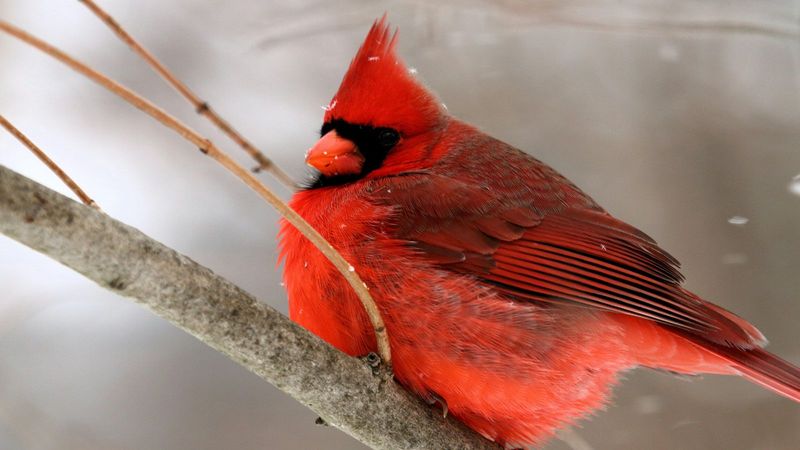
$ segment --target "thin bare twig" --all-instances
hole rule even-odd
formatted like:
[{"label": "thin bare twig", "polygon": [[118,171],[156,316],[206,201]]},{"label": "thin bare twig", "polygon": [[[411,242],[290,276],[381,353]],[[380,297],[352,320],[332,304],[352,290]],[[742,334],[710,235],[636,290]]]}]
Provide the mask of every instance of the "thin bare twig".
[{"label": "thin bare twig", "polygon": [[752,15],[759,10],[755,9],[748,14],[739,14],[734,18],[728,18],[718,14],[714,17],[705,17],[696,10],[690,7],[678,15],[664,13],[661,9],[652,9],[660,14],[638,17],[629,15],[637,9],[625,4],[620,11],[606,4],[603,19],[596,19],[595,2],[522,2],[515,0],[492,0],[483,2],[510,14],[528,25],[533,24],[545,26],[572,27],[608,32],[663,33],[672,33],[696,36],[708,34],[754,35],[780,39],[796,40],[800,35],[797,20],[787,20],[784,24]]},{"label": "thin bare twig", "polygon": [[788,29],[763,25],[758,23],[714,21],[649,20],[627,21],[618,21],[614,22],[589,20],[567,17],[546,17],[538,22],[544,25],[551,25],[582,28],[610,32],[665,33],[670,33],[694,35],[698,35],[702,33],[721,34],[731,33],[737,35],[757,35],[782,39],[797,39],[800,35],[797,29]]},{"label": "thin bare twig", "polygon": [[12,124],[0,113],[0,123],[4,128],[24,145],[50,169],[57,177],[61,179],[64,184],[85,204],[99,210],[100,209],[96,202],[86,194],[72,178],[64,171],[23,133]]},{"label": "thin bare twig", "polygon": [[203,115],[248,153],[258,164],[253,170],[257,172],[261,170],[265,170],[272,174],[275,178],[289,188],[294,190],[299,187],[286,173],[238,132],[226,121],[214,111],[208,103],[200,98],[173,74],[150,52],[140,44],[110,15],[92,0],[80,0],[124,42],[137,54],[147,62],[159,75],[193,105],[197,113]]},{"label": "thin bare twig", "polygon": [[114,93],[142,111],[146,113],[194,144],[205,154],[213,158],[256,192],[317,247],[345,278],[351,286],[362,303],[374,329],[379,354],[385,364],[391,367],[391,353],[387,332],[380,313],[365,284],[350,264],[313,228],[298,214],[250,173],[217,147],[210,141],[157,106],[126,87],[97,71],[76,60],[62,51],[51,45],[4,21],[0,21],[0,29],[17,38],[33,46],[63,63]]}]

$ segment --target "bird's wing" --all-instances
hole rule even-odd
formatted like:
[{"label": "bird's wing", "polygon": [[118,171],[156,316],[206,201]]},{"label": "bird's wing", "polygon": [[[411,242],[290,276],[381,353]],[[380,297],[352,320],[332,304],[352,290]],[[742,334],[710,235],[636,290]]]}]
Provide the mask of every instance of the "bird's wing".
[{"label": "bird's wing", "polygon": [[[568,302],[602,310],[632,315],[680,329],[719,344],[747,348],[757,346],[763,338],[754,327],[731,313],[704,301],[682,288],[678,261],[660,248],[649,236],[608,214],[587,197],[577,203],[566,197],[585,195],[559,175],[548,187],[525,188],[521,191],[518,183],[484,184],[456,179],[445,175],[426,173],[391,177],[376,182],[374,194],[379,201],[397,208],[397,235],[410,242],[425,258],[447,269],[473,276],[514,298],[542,302]],[[547,182],[540,176],[537,183]]]}]

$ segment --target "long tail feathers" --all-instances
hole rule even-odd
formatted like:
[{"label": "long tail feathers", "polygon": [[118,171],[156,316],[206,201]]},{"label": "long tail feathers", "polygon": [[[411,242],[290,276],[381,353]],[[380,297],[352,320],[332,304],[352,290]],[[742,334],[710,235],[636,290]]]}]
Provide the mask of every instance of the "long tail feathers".
[{"label": "long tail feathers", "polygon": [[718,353],[732,362],[734,368],[749,380],[797,402],[800,402],[800,368],[762,349],[741,350],[733,348],[720,348]]},{"label": "long tail feathers", "polygon": [[748,338],[750,346],[743,346],[739,343],[731,343],[727,345],[714,342],[706,336],[683,332],[678,333],[709,351],[728,361],[731,367],[744,377],[751,381],[795,401],[800,403],[800,368],[761,348],[767,344],[767,340],[757,328],[735,314],[709,302],[703,300],[689,292],[685,291],[689,295],[700,301],[709,309],[723,316],[742,331]]},{"label": "long tail feathers", "polygon": [[678,332],[683,336],[708,351],[727,361],[734,370],[747,379],[777,393],[800,403],[800,368],[759,347],[745,349],[732,346],[726,346],[710,342],[703,338],[689,333]]}]

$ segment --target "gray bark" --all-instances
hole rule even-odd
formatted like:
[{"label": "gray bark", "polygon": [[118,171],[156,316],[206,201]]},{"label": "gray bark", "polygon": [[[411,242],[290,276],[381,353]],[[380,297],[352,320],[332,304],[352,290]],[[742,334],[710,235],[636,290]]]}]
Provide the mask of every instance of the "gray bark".
[{"label": "gray bark", "polygon": [[106,288],[133,300],[222,353],[315,411],[327,422],[373,448],[400,449],[498,449],[496,445],[482,438],[454,420],[442,419],[439,411],[424,404],[393,381],[381,370],[374,370],[365,362],[341,353],[222,277],[131,227],[57,193],[0,165],[0,232],[56,260]]}]

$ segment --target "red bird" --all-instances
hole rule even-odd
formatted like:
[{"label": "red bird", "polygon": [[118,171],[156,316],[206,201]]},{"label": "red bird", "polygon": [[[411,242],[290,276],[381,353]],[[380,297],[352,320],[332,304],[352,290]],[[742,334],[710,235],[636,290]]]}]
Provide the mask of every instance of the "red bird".
[{"label": "red bird", "polygon": [[[741,376],[796,401],[800,401],[800,369],[761,349],[767,340],[752,324],[682,288],[678,262],[644,233],[610,215],[570,181],[537,159],[452,117],[396,56],[396,33],[391,36],[385,18],[373,25],[325,113],[320,139],[307,155],[306,162],[320,172],[314,183],[294,196],[290,205],[329,240],[356,269],[370,289],[385,322],[393,354],[396,380],[425,399],[445,404],[450,413],[481,434],[510,448],[541,444],[559,428],[585,416],[603,405],[620,372],[641,366],[686,374],[712,373]],[[373,330],[361,304],[341,275],[296,229],[284,222],[280,234],[291,318],[348,355],[363,355],[377,350]]]}]

